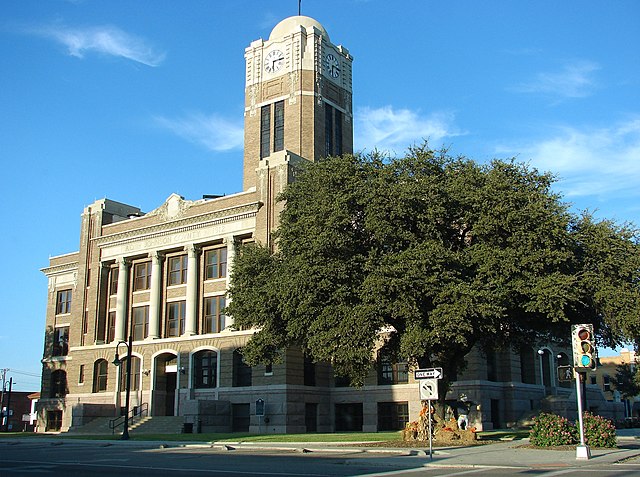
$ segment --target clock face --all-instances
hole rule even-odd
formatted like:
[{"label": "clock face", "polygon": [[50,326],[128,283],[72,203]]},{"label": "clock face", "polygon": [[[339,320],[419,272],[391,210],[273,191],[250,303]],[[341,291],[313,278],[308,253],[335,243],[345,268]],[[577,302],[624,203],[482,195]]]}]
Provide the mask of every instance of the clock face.
[{"label": "clock face", "polygon": [[329,53],[326,57],[327,67],[327,71],[330,76],[336,79],[340,74],[339,61],[333,54]]},{"label": "clock face", "polygon": [[279,71],[282,67],[284,63],[284,55],[281,51],[276,49],[269,52],[265,58],[264,63],[264,68],[267,73],[274,73]]}]

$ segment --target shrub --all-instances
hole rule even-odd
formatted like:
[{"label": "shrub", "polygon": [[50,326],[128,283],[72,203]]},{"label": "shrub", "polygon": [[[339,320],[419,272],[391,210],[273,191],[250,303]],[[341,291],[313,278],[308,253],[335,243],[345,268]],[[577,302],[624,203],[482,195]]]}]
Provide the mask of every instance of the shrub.
[{"label": "shrub", "polygon": [[[600,416],[585,412],[583,415],[583,419],[585,442],[588,446],[604,448],[613,448],[617,447],[616,432],[613,422]],[[579,437],[579,425],[577,422],[575,428]]]},{"label": "shrub", "polygon": [[542,413],[533,419],[533,425],[530,434],[530,443],[535,446],[540,447],[572,445],[577,443],[579,434],[577,426],[573,426],[566,418],[554,414],[546,413]]}]

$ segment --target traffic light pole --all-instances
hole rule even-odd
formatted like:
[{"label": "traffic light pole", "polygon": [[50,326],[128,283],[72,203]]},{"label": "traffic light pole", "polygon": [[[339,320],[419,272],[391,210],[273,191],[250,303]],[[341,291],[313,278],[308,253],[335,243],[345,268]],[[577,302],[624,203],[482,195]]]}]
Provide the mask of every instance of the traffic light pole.
[{"label": "traffic light pole", "polygon": [[578,416],[580,436],[580,444],[576,448],[576,459],[581,460],[587,460],[591,458],[590,449],[586,444],[584,433],[583,417],[582,394],[582,374],[575,370],[576,393],[578,410]]}]

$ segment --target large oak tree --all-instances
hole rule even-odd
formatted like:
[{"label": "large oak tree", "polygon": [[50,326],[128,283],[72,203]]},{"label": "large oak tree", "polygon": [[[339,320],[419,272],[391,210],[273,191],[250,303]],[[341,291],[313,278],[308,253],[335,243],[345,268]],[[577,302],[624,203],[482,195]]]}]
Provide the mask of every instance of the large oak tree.
[{"label": "large oak tree", "polygon": [[569,323],[594,322],[603,344],[612,345],[626,339],[640,337],[640,256],[634,229],[607,221],[596,222],[591,215],[576,216],[552,189],[554,177],[519,162],[497,160],[483,165],[463,157],[450,157],[446,151],[435,151],[426,146],[411,149],[404,158],[386,159],[376,154],[335,157],[307,165],[280,197],[285,203],[274,247],[258,245],[243,247],[234,262],[228,311],[238,327],[259,329],[242,352],[250,364],[277,360],[280,349],[299,345],[313,360],[331,362],[337,374],[350,377],[353,384],[361,384],[371,368],[373,351],[384,335],[391,353],[421,366],[443,366],[448,379],[464,367],[464,356],[475,346],[493,349],[557,337],[569,338]]}]

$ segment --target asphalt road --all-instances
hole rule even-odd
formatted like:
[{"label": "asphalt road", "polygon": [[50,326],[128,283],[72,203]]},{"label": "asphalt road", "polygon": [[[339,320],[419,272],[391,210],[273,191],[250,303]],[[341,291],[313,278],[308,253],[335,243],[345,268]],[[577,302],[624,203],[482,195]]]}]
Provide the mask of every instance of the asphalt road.
[{"label": "asphalt road", "polygon": [[517,467],[517,462],[506,462],[501,466],[442,466],[423,455],[400,455],[396,453],[374,453],[335,449],[330,452],[304,453],[294,451],[243,449],[229,450],[201,445],[162,448],[158,443],[110,443],[86,441],[72,442],[46,442],[27,440],[0,442],[0,477],[11,476],[127,476],[159,476],[270,477],[300,477],[351,476],[385,477],[400,476],[411,477],[468,476],[491,477],[511,476],[614,477],[640,476],[640,461],[635,461],[591,467],[574,467],[566,465]]}]

